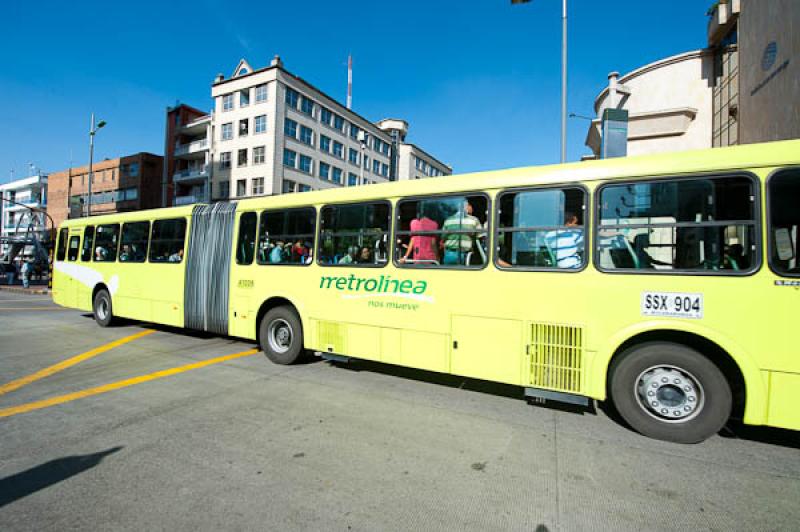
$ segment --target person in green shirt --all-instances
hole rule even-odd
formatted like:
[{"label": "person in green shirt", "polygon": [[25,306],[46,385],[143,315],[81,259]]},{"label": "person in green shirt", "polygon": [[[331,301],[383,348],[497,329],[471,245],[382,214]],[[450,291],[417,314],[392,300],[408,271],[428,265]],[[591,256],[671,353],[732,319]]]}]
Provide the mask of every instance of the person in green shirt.
[{"label": "person in green shirt", "polygon": [[[465,200],[462,209],[452,215],[445,220],[442,226],[444,234],[442,239],[443,255],[443,264],[448,265],[465,265],[467,254],[472,250],[474,242],[481,227],[481,223],[478,218],[472,215],[473,208],[469,201]],[[459,232],[449,233],[447,231],[459,231]],[[462,231],[472,231],[470,232],[461,232]]]}]

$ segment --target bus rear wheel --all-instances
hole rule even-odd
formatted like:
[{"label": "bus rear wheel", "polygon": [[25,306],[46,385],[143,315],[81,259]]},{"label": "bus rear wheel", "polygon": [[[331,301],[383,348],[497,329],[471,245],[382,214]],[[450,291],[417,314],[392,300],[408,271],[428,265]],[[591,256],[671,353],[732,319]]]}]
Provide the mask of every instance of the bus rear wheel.
[{"label": "bus rear wheel", "polygon": [[111,296],[107,290],[101,289],[96,294],[93,303],[93,316],[98,325],[102,327],[109,327],[113,322],[114,317],[113,317]]},{"label": "bus rear wheel", "polygon": [[285,306],[279,306],[268,311],[262,319],[259,325],[259,340],[261,348],[268,359],[274,363],[284,365],[292,364],[299,360],[303,353],[303,337],[302,326],[299,316],[292,308]]},{"label": "bus rear wheel", "polygon": [[717,366],[697,351],[679,344],[664,342],[653,342],[636,346],[624,352],[612,365],[610,386],[611,398],[618,412],[633,429],[647,437],[679,443],[698,443],[718,432],[728,420],[732,406],[732,393],[726,378]]}]

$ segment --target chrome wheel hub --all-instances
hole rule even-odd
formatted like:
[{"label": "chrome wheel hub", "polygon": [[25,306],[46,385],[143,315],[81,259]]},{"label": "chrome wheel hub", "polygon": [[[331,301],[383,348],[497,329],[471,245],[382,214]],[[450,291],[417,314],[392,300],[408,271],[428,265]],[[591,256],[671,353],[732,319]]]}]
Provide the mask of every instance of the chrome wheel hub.
[{"label": "chrome wheel hub", "polygon": [[654,366],[642,372],[636,380],[634,393],[641,408],[650,415],[661,421],[673,423],[683,423],[697,416],[704,406],[704,395],[702,387],[694,376],[686,370],[673,366]]},{"label": "chrome wheel hub", "polygon": [[267,338],[270,347],[274,352],[283,353],[288,351],[291,346],[293,337],[293,332],[290,324],[286,321],[282,319],[276,319],[269,324]]}]

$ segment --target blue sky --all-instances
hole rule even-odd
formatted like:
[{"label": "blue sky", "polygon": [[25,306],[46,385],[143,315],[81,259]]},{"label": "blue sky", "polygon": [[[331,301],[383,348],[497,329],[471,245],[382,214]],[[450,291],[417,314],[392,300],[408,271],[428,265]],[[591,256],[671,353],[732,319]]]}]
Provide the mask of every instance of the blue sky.
[{"label": "blue sky", "polygon": [[[346,63],[348,52],[354,57],[354,110],[374,121],[391,116],[410,121],[409,139],[461,172],[557,162],[559,157],[561,1],[535,0],[528,4],[511,6],[510,0],[447,1],[233,2],[202,0],[190,2],[16,2],[5,6],[3,30],[0,34],[0,89],[3,123],[0,133],[0,182],[27,174],[29,162],[49,172],[87,163],[89,118],[92,111],[109,123],[97,136],[96,159],[146,151],[163,154],[164,108],[179,101],[204,109],[211,109],[210,84],[217,72],[230,76],[241,56],[255,68],[265,66],[276,53],[282,56],[286,68],[343,102],[346,94]],[[665,2],[569,0],[569,111],[592,116],[594,98],[606,84],[608,71],[626,72],[663,57],[705,46],[707,1],[677,0]],[[588,122],[571,118],[568,123],[568,159],[575,160],[589,150],[583,145]]]}]

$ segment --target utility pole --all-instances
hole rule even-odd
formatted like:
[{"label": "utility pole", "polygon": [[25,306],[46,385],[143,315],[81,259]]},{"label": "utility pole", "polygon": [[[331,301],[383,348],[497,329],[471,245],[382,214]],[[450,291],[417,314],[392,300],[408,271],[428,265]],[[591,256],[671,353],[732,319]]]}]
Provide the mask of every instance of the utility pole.
[{"label": "utility pole", "polygon": [[87,214],[87,218],[91,216],[92,195],[93,169],[92,171],[93,159],[93,155],[94,137],[97,131],[106,125],[106,121],[100,120],[95,126],[95,117],[93,112],[91,115],[91,121],[89,135],[89,155],[88,178]]}]

